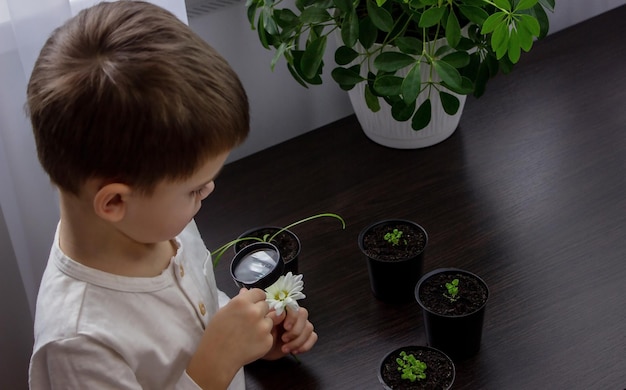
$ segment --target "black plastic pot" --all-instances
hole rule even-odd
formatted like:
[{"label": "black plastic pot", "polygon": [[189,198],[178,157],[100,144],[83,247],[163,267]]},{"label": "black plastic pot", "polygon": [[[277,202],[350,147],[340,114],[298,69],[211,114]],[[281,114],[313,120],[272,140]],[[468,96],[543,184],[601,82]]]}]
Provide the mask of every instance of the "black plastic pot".
[{"label": "black plastic pot", "polygon": [[[378,378],[384,389],[389,390],[403,390],[434,389],[447,390],[451,388],[455,379],[455,366],[452,360],[446,354],[439,350],[428,346],[405,346],[394,350],[387,354],[381,361],[378,373]],[[412,382],[408,380],[400,378],[401,373],[398,369],[398,365],[395,361],[403,350],[408,355],[413,354],[416,359],[426,364],[426,378]]]},{"label": "black plastic pot", "polygon": [[[274,240],[271,243],[275,245],[280,251],[285,265],[284,269],[284,273],[291,272],[294,274],[298,274],[298,258],[300,253],[301,247],[300,241],[296,234],[295,234],[289,230],[285,230]],[[264,235],[268,234],[272,235],[283,228],[272,226],[264,226],[251,229],[241,234],[238,238],[239,239],[246,237],[256,237],[262,239]],[[259,241],[251,240],[247,240],[236,243],[234,249],[236,253],[246,246]]]},{"label": "black plastic pot", "polygon": [[[400,219],[390,219],[377,222],[369,225],[361,231],[358,237],[358,244],[360,249],[366,257],[371,288],[374,296],[383,301],[391,303],[398,303],[409,302],[414,299],[414,288],[422,273],[424,252],[428,241],[427,233],[421,226],[411,221]],[[403,248],[395,247],[388,243],[386,249],[383,244],[380,250],[373,248],[373,240],[379,237],[387,229],[392,229],[396,226],[406,230],[404,238],[409,239],[408,246]],[[393,259],[397,250],[404,250],[403,256]],[[414,240],[419,244],[414,245],[410,244]]]},{"label": "black plastic pot", "polygon": [[[281,255],[277,247],[270,243],[266,242],[256,242],[245,247],[236,253],[231,263],[231,275],[237,286],[248,288],[258,288],[265,289],[274,283],[283,274],[284,268],[284,263]],[[250,271],[243,273],[240,271],[242,268]],[[254,264],[251,266],[246,264]]]},{"label": "black plastic pot", "polygon": [[[487,285],[481,278],[471,272],[454,268],[440,268],[427,273],[420,279],[415,289],[415,298],[422,309],[428,345],[441,350],[451,357],[455,361],[462,361],[475,355],[479,352],[481,343],[484,315],[489,293]],[[445,285],[445,281],[450,281],[460,276],[459,293],[459,299],[453,302],[446,295],[448,290]],[[441,306],[449,305],[444,313],[431,302],[441,300]],[[476,290],[476,293],[470,292]]]}]

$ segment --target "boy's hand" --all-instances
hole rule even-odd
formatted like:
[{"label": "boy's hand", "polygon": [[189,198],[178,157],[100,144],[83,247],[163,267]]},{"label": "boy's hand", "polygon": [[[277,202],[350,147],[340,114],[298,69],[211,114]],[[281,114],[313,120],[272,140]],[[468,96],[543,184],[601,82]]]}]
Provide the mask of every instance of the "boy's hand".
[{"label": "boy's hand", "polygon": [[220,344],[226,349],[221,353],[229,355],[235,355],[242,366],[255,360],[267,353],[273,343],[271,332],[274,324],[271,318],[267,317],[269,307],[265,300],[265,291],[258,289],[249,289],[242,288],[239,293],[225,306],[219,310],[215,316],[209,323],[207,330],[211,329],[220,339]]},{"label": "boy's hand", "polygon": [[274,342],[273,332],[274,324],[273,319],[267,316],[270,308],[265,300],[266,296],[264,290],[242,288],[237,296],[230,300],[228,304],[221,308],[209,322],[196,352],[193,356],[187,368],[188,375],[199,385],[204,388],[222,388],[222,384],[228,385],[238,370],[243,366],[267,354]]},{"label": "boy's hand", "polygon": [[269,360],[276,360],[288,354],[297,354],[309,351],[317,341],[318,335],[314,332],[314,328],[312,324],[308,319],[308,312],[305,308],[301,307],[297,311],[289,309],[280,316],[276,316],[275,311],[271,311],[267,316],[273,320],[275,325],[272,334],[274,337],[274,344],[269,352],[263,358]]}]

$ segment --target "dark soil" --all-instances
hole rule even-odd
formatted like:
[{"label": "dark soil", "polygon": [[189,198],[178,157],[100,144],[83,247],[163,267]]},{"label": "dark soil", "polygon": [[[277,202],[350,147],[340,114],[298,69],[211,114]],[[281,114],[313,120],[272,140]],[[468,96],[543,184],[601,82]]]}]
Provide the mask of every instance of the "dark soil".
[{"label": "dark soil", "polygon": [[[283,231],[270,242],[277,247],[285,263],[287,263],[293,259],[298,255],[299,248],[299,244],[293,237],[293,236],[285,231]],[[255,231],[246,233],[246,237],[255,237],[262,238],[267,234],[272,235],[280,229],[272,227],[268,227],[266,228],[261,228]],[[253,240],[246,240],[236,244],[236,252],[251,244],[258,241]]]},{"label": "dark soil", "polygon": [[[438,314],[450,316],[466,315],[474,312],[481,308],[485,303],[488,296],[488,292],[484,285],[478,280],[466,274],[452,271],[436,274],[430,277],[421,284],[419,292],[419,296],[422,303],[426,308]],[[443,294],[448,293],[445,284],[450,282],[454,279],[459,279],[459,287],[458,299],[453,302]]]},{"label": "dark soil", "polygon": [[[363,250],[366,256],[382,261],[399,261],[414,257],[419,254],[424,250],[426,243],[426,236],[423,231],[412,225],[400,222],[395,222],[387,224],[383,223],[375,226],[363,235]],[[403,232],[403,234],[398,245],[395,246],[383,239],[386,233],[393,231],[393,229],[397,229]]]},{"label": "dark soil", "polygon": [[[383,360],[381,368],[381,376],[389,388],[396,390],[437,390],[448,389],[454,380],[454,367],[451,361],[444,355],[435,350],[417,347],[407,347],[398,350]],[[402,350],[408,354],[412,354],[419,360],[426,363],[426,378],[412,382],[401,378],[401,371],[398,371],[398,366],[396,359]]]}]

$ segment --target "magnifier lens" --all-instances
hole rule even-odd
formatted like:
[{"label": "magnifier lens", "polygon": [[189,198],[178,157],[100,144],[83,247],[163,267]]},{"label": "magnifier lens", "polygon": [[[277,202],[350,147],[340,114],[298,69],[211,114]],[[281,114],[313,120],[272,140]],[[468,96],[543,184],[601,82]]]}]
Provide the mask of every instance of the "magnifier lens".
[{"label": "magnifier lens", "polygon": [[258,249],[244,256],[237,265],[234,270],[234,276],[240,281],[247,284],[255,283],[267,275],[275,268],[278,263],[278,253],[272,250]]},{"label": "magnifier lens", "polygon": [[259,288],[263,289],[273,284],[282,274],[284,270],[284,263],[276,246],[267,242],[258,242],[249,245],[238,251],[231,263],[231,275],[236,284],[240,287],[251,288]]}]

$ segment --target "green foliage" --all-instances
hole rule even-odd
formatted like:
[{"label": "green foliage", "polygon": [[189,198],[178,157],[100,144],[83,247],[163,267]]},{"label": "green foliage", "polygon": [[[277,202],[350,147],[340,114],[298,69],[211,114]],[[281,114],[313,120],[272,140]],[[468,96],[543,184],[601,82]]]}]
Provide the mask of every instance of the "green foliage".
[{"label": "green foliage", "polygon": [[444,293],[444,296],[450,300],[452,302],[454,302],[459,299],[459,295],[458,297],[459,291],[459,281],[458,279],[454,279],[450,282],[445,284],[446,290],[447,288],[447,293]]},{"label": "green foliage", "polygon": [[[403,231],[394,228],[391,232],[386,233],[383,238],[393,246],[395,246],[399,245],[400,239],[403,235]],[[406,244],[406,240],[404,240],[405,245]]]},{"label": "green foliage", "polygon": [[280,229],[272,235],[266,235],[261,238],[257,237],[242,237],[231,241],[223,245],[217,249],[211,252],[213,259],[213,267],[217,266],[221,258],[228,249],[240,242],[247,241],[270,242],[276,238],[281,233],[295,226],[308,221],[322,217],[331,217],[339,220],[342,225],[342,230],[346,227],[344,219],[339,215],[332,213],[320,213],[294,222]]},{"label": "green foliage", "polygon": [[[339,39],[341,43],[334,53],[335,66],[331,71],[332,78],[346,91],[360,83],[367,82],[364,99],[374,113],[380,109],[381,99],[392,107],[395,120],[411,120],[414,130],[420,130],[430,122],[432,99],[439,99],[447,113],[451,115],[457,112],[460,106],[458,98],[452,94],[482,96],[488,80],[500,72],[508,73],[519,60],[522,53],[531,50],[534,40],[543,38],[548,32],[549,22],[546,12],[554,10],[556,0],[295,0],[295,6],[282,4],[284,0],[246,0],[247,14],[252,28],[257,30],[261,45],[276,52],[271,62],[272,69],[281,58],[285,59],[290,73],[302,86],[321,84],[328,38]],[[417,95],[426,93],[429,97],[417,107]],[[419,71],[425,67],[426,77]]]},{"label": "green foliage", "polygon": [[415,358],[413,354],[408,354],[404,351],[400,351],[400,357],[395,360],[398,365],[398,371],[402,372],[401,378],[414,382],[417,380],[422,380],[426,378],[426,372],[427,367],[426,363],[422,362]]}]

